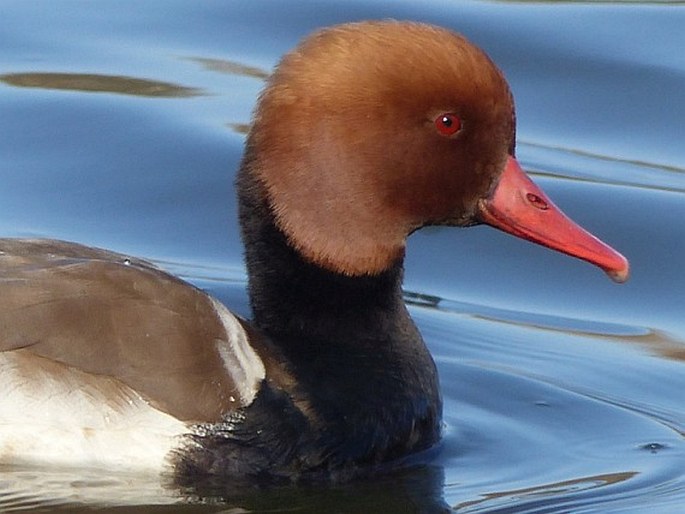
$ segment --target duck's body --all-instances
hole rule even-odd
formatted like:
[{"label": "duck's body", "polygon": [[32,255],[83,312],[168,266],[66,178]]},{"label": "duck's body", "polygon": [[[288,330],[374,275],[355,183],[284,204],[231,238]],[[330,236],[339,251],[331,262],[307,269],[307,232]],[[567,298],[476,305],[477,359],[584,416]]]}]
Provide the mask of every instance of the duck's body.
[{"label": "duck's body", "polygon": [[[440,436],[441,403],[434,363],[401,299],[401,262],[376,276],[348,277],[311,265],[292,249],[276,226],[253,211],[245,225],[245,238],[258,240],[248,261],[259,264],[252,271],[253,286],[269,281],[254,310],[268,336],[234,315],[207,294],[144,261],[115,253],[63,241],[0,239],[0,332],[0,389],[9,393],[0,398],[0,461],[27,464],[45,463],[173,473],[183,477],[207,475],[250,476],[263,481],[304,478],[316,480],[338,475],[349,476],[433,445]],[[248,198],[242,204],[252,211]]]},{"label": "duck's body", "polygon": [[427,224],[463,226],[483,222],[598,264],[619,280],[627,277],[627,261],[565,218],[520,169],[514,158],[514,109],[506,82],[487,57],[457,34],[421,24],[372,22],[342,26],[317,33],[284,58],[259,101],[237,182],[253,319],[248,323],[199,290],[142,261],[114,253],[56,241],[0,240],[0,390],[8,392],[0,397],[0,462],[82,465],[167,472],[181,479],[207,475],[262,481],[348,477],[431,447],[439,440],[442,408],[435,365],[401,299],[404,241],[411,232]]},{"label": "duck's body", "polygon": [[108,466],[115,462],[124,469],[161,469],[176,436],[187,432],[187,425],[199,420],[220,421],[225,414],[251,402],[265,374],[262,361],[249,343],[241,322],[221,305],[202,292],[146,263],[123,255],[59,241],[0,239],[0,384],[0,461],[21,463],[51,461],[63,464]]},{"label": "duck's body", "polygon": [[401,299],[401,266],[374,277],[345,277],[306,263],[289,247],[277,229],[271,229],[268,244],[271,265],[267,272],[277,274],[281,292],[271,300],[263,296],[269,338],[240,319],[206,294],[143,261],[119,254],[59,241],[0,239],[0,331],[0,390],[0,461],[27,464],[46,463],[174,473],[182,477],[204,475],[252,476],[267,481],[298,478],[323,479],[337,474],[352,475],[361,464],[368,468],[431,446],[439,439],[441,406],[435,366]]}]

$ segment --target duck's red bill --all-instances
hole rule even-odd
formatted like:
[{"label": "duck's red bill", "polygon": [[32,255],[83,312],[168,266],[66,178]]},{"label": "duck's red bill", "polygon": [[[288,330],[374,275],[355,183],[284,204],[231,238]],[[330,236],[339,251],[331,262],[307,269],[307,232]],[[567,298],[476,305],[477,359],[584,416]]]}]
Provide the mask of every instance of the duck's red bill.
[{"label": "duck's red bill", "polygon": [[551,201],[539,187],[523,172],[518,163],[513,157],[509,157],[505,169],[491,194],[479,202],[479,217],[481,221],[511,234],[587,261],[600,267],[616,282],[625,282],[629,275],[629,263],[625,257],[573,222],[557,207]]}]

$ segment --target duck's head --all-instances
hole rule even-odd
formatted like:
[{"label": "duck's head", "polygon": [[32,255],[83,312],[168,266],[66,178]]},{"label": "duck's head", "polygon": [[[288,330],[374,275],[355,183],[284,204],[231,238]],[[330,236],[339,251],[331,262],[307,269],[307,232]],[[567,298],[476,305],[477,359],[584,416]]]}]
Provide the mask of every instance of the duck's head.
[{"label": "duck's head", "polygon": [[463,37],[445,29],[418,23],[392,22],[364,22],[333,27],[313,34],[283,58],[260,97],[247,145],[251,155],[249,170],[262,185],[277,224],[291,243],[306,259],[330,270],[352,276],[376,274],[391,267],[403,255],[406,238],[413,231],[427,224],[465,226],[482,222],[596,264],[620,281],[627,279],[628,263],[622,256],[568,220],[524,174],[515,159],[515,113],[512,97],[505,79],[490,59]]}]

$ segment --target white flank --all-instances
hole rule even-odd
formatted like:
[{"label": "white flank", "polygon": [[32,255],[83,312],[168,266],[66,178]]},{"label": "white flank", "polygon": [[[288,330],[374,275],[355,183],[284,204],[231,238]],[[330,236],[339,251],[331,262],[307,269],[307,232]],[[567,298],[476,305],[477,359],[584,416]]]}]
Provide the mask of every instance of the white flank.
[{"label": "white flank", "polygon": [[11,464],[35,464],[110,469],[125,472],[161,472],[169,470],[168,453],[178,445],[179,436],[188,432],[187,426],[180,421],[152,407],[130,388],[111,377],[95,376],[34,355],[24,350],[0,353],[0,462]]},{"label": "white flank", "polygon": [[227,340],[217,340],[217,348],[227,370],[237,388],[240,399],[243,405],[248,405],[253,401],[261,382],[265,377],[265,370],[262,360],[250,345],[246,332],[237,318],[220,303],[212,298],[213,305],[225,329]]}]

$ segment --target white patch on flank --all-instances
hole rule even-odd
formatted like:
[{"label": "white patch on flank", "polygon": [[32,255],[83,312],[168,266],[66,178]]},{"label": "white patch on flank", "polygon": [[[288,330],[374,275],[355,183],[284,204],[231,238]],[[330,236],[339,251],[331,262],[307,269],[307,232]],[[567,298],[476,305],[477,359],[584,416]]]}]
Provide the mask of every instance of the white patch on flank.
[{"label": "white patch on flank", "polygon": [[214,307],[225,329],[227,341],[221,340],[217,341],[217,347],[226,369],[237,388],[240,399],[243,405],[248,405],[254,400],[261,382],[265,377],[265,370],[262,360],[250,345],[246,332],[237,318],[220,303],[212,298]]},{"label": "white patch on flank", "polygon": [[131,388],[110,377],[92,375],[57,362],[36,356],[24,350],[0,353],[0,463],[31,464],[109,469],[125,472],[161,472],[170,470],[169,452],[178,446],[180,435],[190,432],[186,424],[152,407]]}]

